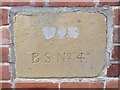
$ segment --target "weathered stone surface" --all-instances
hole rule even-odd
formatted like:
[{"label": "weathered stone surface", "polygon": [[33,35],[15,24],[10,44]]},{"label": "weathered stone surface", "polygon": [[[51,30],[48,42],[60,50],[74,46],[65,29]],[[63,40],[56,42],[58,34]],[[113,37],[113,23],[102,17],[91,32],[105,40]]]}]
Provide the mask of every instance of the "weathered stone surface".
[{"label": "weathered stone surface", "polygon": [[16,71],[17,77],[28,77],[32,78],[37,77],[35,78],[46,77],[93,77],[99,75],[99,74],[102,70],[105,64],[105,58],[106,36],[106,27],[105,16],[101,14],[97,13],[85,13],[70,12],[68,13],[51,13],[29,14],[20,14],[16,15],[16,21],[14,24],[14,39],[16,55]]}]

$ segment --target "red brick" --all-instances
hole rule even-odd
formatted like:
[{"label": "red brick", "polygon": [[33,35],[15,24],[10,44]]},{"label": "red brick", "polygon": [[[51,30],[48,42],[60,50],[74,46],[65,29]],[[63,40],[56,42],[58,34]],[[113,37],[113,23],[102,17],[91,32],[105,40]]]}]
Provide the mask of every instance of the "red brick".
[{"label": "red brick", "polygon": [[120,67],[120,64],[113,64],[110,66],[109,67],[107,70],[107,76],[110,77],[119,77],[120,73],[120,69],[119,71]]},{"label": "red brick", "polygon": [[54,7],[58,6],[61,7],[66,6],[67,3],[65,2],[51,2],[50,0],[49,5],[50,6],[54,6]]},{"label": "red brick", "polygon": [[114,22],[115,25],[120,25],[120,9],[115,9],[114,12],[115,13]]},{"label": "red brick", "polygon": [[31,0],[30,5],[31,6],[44,6],[44,1],[42,0],[35,0],[32,2]]},{"label": "red brick", "polygon": [[2,2],[2,6],[29,6],[29,0],[1,0]]},{"label": "red brick", "polygon": [[8,9],[0,9],[0,25],[6,25],[10,22],[8,22],[8,17],[9,13]]},{"label": "red brick", "polygon": [[11,88],[12,84],[11,86],[11,83],[0,83],[0,88]]},{"label": "red brick", "polygon": [[107,88],[119,88],[120,84],[120,80],[111,80],[107,82],[106,87]]},{"label": "red brick", "polygon": [[0,45],[9,45],[10,43],[10,32],[8,31],[10,31],[8,27],[4,27],[6,28],[0,28]]},{"label": "red brick", "polygon": [[99,82],[64,82],[60,84],[60,88],[103,88],[103,83]]},{"label": "red brick", "polygon": [[37,83],[33,82],[35,83],[31,82],[27,83],[29,82],[16,82],[15,85],[16,88],[58,88],[58,84],[56,83],[51,83],[45,82],[41,83],[35,82]]},{"label": "red brick", "polygon": [[9,66],[0,66],[0,80],[10,80],[11,78],[10,69],[9,71]]},{"label": "red brick", "polygon": [[5,47],[0,47],[0,62],[8,62],[10,60],[8,54],[9,56],[9,48]]},{"label": "red brick", "polygon": [[112,57],[114,60],[119,60],[120,62],[120,46],[116,46],[113,48]]},{"label": "red brick", "polygon": [[43,6],[44,4],[43,0],[2,0],[2,6]]},{"label": "red brick", "polygon": [[100,6],[108,5],[111,6],[119,6],[120,4],[119,0],[100,0],[99,3]]},{"label": "red brick", "polygon": [[7,47],[0,47],[0,55],[8,55],[9,53],[9,48]]},{"label": "red brick", "polygon": [[0,47],[0,57],[0,61],[4,61],[2,60],[1,59],[2,57],[7,58],[9,53],[9,48],[5,47]]},{"label": "red brick", "polygon": [[113,42],[116,43],[120,43],[120,28],[115,28],[113,34]]},{"label": "red brick", "polygon": [[94,0],[83,0],[85,1],[81,0],[50,0],[49,5],[50,6],[94,6],[96,4],[92,1]]},{"label": "red brick", "polygon": [[[1,57],[0,55],[0,62],[10,62],[10,57],[8,55],[5,55]],[[11,62],[12,62],[12,61],[11,60]]]}]

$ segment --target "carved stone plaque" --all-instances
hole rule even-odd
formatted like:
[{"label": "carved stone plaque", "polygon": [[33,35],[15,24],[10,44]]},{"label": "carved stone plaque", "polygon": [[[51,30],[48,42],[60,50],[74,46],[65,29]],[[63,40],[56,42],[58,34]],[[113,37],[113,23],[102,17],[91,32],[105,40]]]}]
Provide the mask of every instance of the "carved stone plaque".
[{"label": "carved stone plaque", "polygon": [[18,14],[15,16],[14,31],[14,42],[15,46],[16,64],[16,73],[17,77],[27,77],[31,78],[50,77],[93,77],[98,76],[101,72],[105,64],[105,60],[106,34],[106,26],[105,17],[103,14],[97,13],[91,13],[83,12],[85,13],[72,12],[50,13],[44,12],[46,13],[32,14]]}]

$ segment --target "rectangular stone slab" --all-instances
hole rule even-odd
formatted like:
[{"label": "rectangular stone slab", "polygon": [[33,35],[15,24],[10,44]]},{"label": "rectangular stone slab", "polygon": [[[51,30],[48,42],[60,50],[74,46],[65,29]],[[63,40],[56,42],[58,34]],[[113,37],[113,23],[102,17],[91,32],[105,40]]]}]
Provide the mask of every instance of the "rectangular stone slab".
[{"label": "rectangular stone slab", "polygon": [[46,13],[30,14],[18,14],[15,16],[14,31],[14,43],[15,47],[16,63],[16,73],[17,77],[27,77],[31,78],[50,77],[93,77],[98,76],[101,72],[105,64],[105,60],[106,34],[106,26],[105,17],[103,14],[97,13],[89,13],[85,12],[81,13],[77,12],[68,12],[54,13],[44,12]]}]

